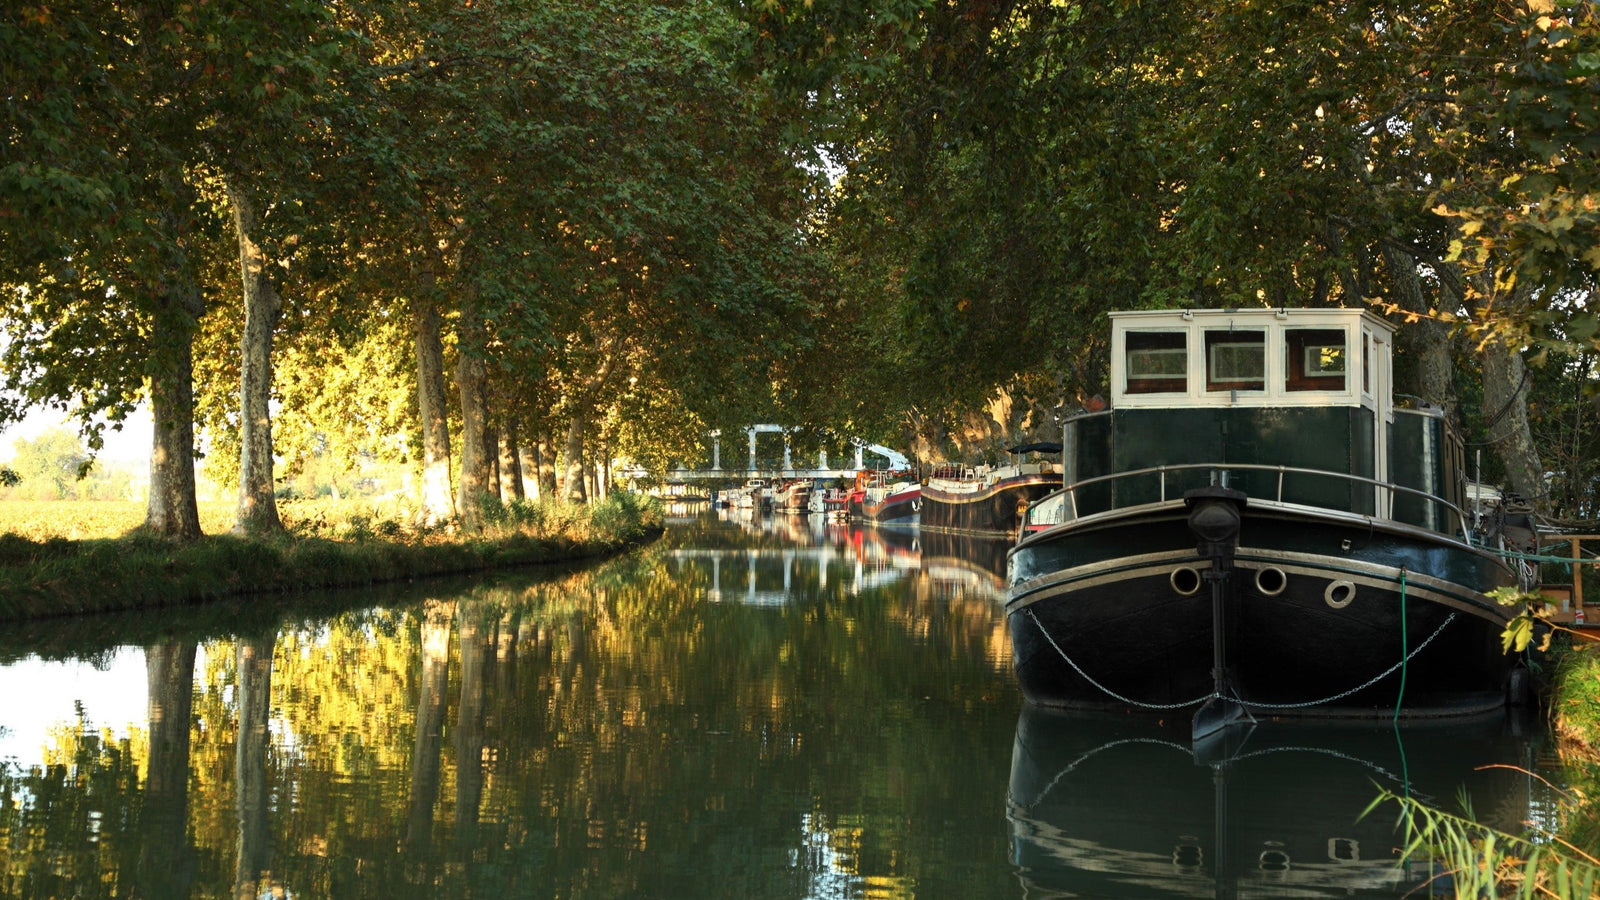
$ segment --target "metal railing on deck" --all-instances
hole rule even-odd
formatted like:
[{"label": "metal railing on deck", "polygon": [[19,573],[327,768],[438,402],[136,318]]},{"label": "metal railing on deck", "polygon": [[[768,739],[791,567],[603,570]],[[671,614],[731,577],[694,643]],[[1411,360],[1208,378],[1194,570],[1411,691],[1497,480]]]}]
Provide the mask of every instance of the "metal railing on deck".
[{"label": "metal railing on deck", "polygon": [[[1026,513],[1024,529],[1062,524],[1081,518],[1079,498],[1087,489],[1104,485],[1108,495],[1103,502],[1095,501],[1092,515],[1144,505],[1165,503],[1182,496],[1168,497],[1169,475],[1185,473],[1207,472],[1209,484],[1227,486],[1233,473],[1264,473],[1276,475],[1276,492],[1270,497],[1257,493],[1249,495],[1256,499],[1353,512],[1323,503],[1285,500],[1285,476],[1319,478],[1373,488],[1377,517],[1391,519],[1396,497],[1402,496],[1414,498],[1423,503],[1427,522],[1433,522],[1439,509],[1453,516],[1459,533],[1470,542],[1466,515],[1460,507],[1445,499],[1421,490],[1348,473],[1278,465],[1195,463],[1144,468],[1081,480],[1035,502]],[[1157,500],[1148,499],[1149,491],[1126,491],[1138,501],[1118,502],[1116,483],[1154,477],[1157,483]]]}]

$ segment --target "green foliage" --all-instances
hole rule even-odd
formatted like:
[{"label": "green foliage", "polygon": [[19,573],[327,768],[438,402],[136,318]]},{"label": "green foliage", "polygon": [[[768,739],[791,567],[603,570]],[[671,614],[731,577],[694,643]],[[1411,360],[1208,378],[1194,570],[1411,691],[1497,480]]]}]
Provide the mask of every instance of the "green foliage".
[{"label": "green foliage", "polygon": [[1596,642],[1576,639],[1558,661],[1553,681],[1551,717],[1560,740],[1559,748],[1564,770],[1565,792],[1571,799],[1562,806],[1562,834],[1578,847],[1600,847],[1600,777],[1600,654],[1596,654]]},{"label": "green foliage", "polygon": [[[126,414],[153,376],[172,372],[198,333],[195,379],[211,475],[225,484],[237,479],[238,254],[225,187],[258,200],[261,244],[286,309],[278,333],[276,441],[290,478],[321,463],[417,460],[413,309],[443,313],[450,359],[485,363],[492,424],[560,438],[574,420],[586,426],[588,446],[656,465],[705,457],[705,433],[777,418],[901,444],[906,425],[949,439],[1003,397],[1037,431],[1047,410],[1104,392],[1106,310],[1180,305],[1395,304],[1418,271],[1391,271],[1388,254],[1401,251],[1424,268],[1422,303],[1450,317],[1510,314],[1532,335],[1582,345],[1600,334],[1580,301],[1593,273],[1596,19],[1592,5],[1536,1],[1514,18],[1492,17],[1465,3],[1427,5],[940,3],[923,0],[817,0],[801,4],[573,2],[376,5],[299,0],[237,11],[200,3],[170,12],[84,3],[8,9],[0,19],[0,72],[10,89],[0,128],[11,154],[0,167],[0,299],[10,335],[0,368],[18,403],[65,402],[83,417]],[[1486,290],[1518,309],[1471,309],[1469,292]]]},{"label": "green foliage", "polygon": [[20,481],[26,484],[35,499],[61,499],[76,495],[76,488],[87,474],[90,460],[77,436],[68,430],[58,428],[49,430],[34,439],[18,439],[14,444],[15,455],[12,464]]},{"label": "green foliage", "polygon": [[1479,275],[1480,325],[1510,332],[1517,342],[1580,348],[1600,346],[1600,319],[1582,302],[1600,272],[1600,106],[1595,99],[1600,77],[1600,13],[1591,2],[1531,0],[1497,27],[1505,51],[1491,76],[1468,83],[1461,94],[1462,117],[1440,137],[1469,163],[1436,187],[1435,210],[1455,227],[1448,256]]},{"label": "green foliage", "polygon": [[1514,586],[1504,586],[1488,592],[1487,596],[1502,606],[1516,606],[1521,608],[1517,614],[1509,619],[1502,633],[1502,652],[1521,654],[1528,648],[1537,632],[1543,632],[1543,638],[1538,649],[1541,653],[1549,649],[1553,633],[1545,610],[1548,605],[1548,599],[1537,593],[1524,591]]},{"label": "green foliage", "polygon": [[660,509],[618,500],[619,506],[596,525],[586,506],[570,517],[546,516],[540,530],[507,528],[469,539],[458,539],[358,516],[335,523],[290,520],[287,534],[274,539],[244,539],[227,534],[178,545],[140,531],[118,540],[70,541],[58,538],[38,543],[15,535],[0,535],[0,619],[16,619],[186,604],[232,596],[280,593],[383,583],[399,580],[575,560],[616,552],[660,534]]},{"label": "green foliage", "polygon": [[602,502],[577,504],[554,500],[532,502],[514,501],[504,504],[493,498],[485,505],[484,518],[490,534],[524,531],[539,535],[567,533],[585,535],[595,539],[608,540],[661,528],[664,521],[664,509],[657,498],[625,491],[611,491]]},{"label": "green foliage", "polygon": [[1600,761],[1600,652],[1596,652],[1597,642],[1576,637],[1562,655],[1556,667],[1552,694],[1559,700],[1551,712],[1561,733],[1572,740],[1589,756],[1592,763]]},{"label": "green foliage", "polygon": [[1400,855],[1407,862],[1425,862],[1440,868],[1439,876],[1451,879],[1456,897],[1546,897],[1579,898],[1600,895],[1600,861],[1581,847],[1549,834],[1536,841],[1496,831],[1472,820],[1470,811],[1463,817],[1434,809],[1411,797],[1402,797],[1384,789],[1363,814],[1368,815],[1390,802],[1399,806],[1398,828],[1404,827],[1405,842]]}]

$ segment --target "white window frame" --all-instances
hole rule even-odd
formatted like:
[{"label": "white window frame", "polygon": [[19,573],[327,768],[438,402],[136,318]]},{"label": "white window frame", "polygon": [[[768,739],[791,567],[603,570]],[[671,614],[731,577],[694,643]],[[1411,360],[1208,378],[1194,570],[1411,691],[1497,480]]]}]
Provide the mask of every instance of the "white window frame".
[{"label": "white window frame", "polygon": [[[1393,327],[1370,313],[1360,309],[1286,310],[1261,309],[1255,310],[1140,311],[1113,313],[1111,368],[1114,408],[1228,407],[1233,406],[1376,406],[1370,392],[1364,390],[1355,354],[1376,335],[1386,340]],[[1128,393],[1126,336],[1131,333],[1164,332],[1184,331],[1188,361],[1185,392]],[[1265,332],[1265,390],[1206,390],[1206,332],[1229,329]],[[1287,331],[1305,329],[1344,330],[1346,343],[1346,376],[1343,390],[1314,390],[1288,391]],[[1372,365],[1384,364],[1374,353]]]},{"label": "white window frame", "polygon": [[[1206,345],[1207,363],[1203,379],[1207,385],[1212,381],[1231,381],[1260,380],[1263,386],[1259,388],[1212,388],[1208,386],[1203,389],[1207,394],[1222,393],[1231,391],[1246,392],[1254,394],[1268,392],[1272,390],[1271,375],[1267,368],[1272,340],[1272,330],[1264,328],[1244,328],[1236,330],[1259,333],[1263,336],[1261,342],[1220,342]],[[1239,377],[1231,376],[1212,378],[1212,373],[1221,367],[1215,363],[1226,355],[1217,353],[1224,348],[1236,347],[1259,348],[1261,364],[1257,372],[1247,376]],[[1218,333],[1218,329],[1206,329],[1201,332],[1202,341],[1208,333]]]}]

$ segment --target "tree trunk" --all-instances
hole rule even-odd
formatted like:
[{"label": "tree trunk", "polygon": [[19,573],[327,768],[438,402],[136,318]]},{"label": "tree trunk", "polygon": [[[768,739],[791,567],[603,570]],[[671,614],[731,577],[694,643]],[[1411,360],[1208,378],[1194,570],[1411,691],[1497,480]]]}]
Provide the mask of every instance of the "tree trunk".
[{"label": "tree trunk", "polygon": [[1402,307],[1409,311],[1424,314],[1423,318],[1402,328],[1396,338],[1407,363],[1403,368],[1406,378],[1398,387],[1399,392],[1414,395],[1427,404],[1442,409],[1455,422],[1457,413],[1453,379],[1454,374],[1449,327],[1446,323],[1426,316],[1433,306],[1426,299],[1415,258],[1402,248],[1385,245],[1384,256]]},{"label": "tree trunk", "polygon": [[422,656],[417,709],[414,719],[414,742],[410,776],[411,788],[407,825],[406,844],[411,855],[424,858],[430,855],[434,805],[438,792],[442,731],[448,687],[449,652],[453,606],[437,601],[428,601],[424,607],[421,629]]},{"label": "tree trunk", "polygon": [[456,750],[456,788],[455,809],[456,841],[462,846],[474,847],[484,784],[483,752],[486,741],[486,699],[487,671],[494,658],[493,633],[484,625],[485,608],[475,606],[463,606],[459,621],[460,636],[460,690],[456,728],[453,736]]},{"label": "tree trunk", "polygon": [[457,507],[463,525],[470,530],[482,529],[483,523],[482,510],[490,490],[490,456],[487,452],[488,425],[485,394],[487,383],[486,366],[483,358],[484,337],[482,324],[472,303],[468,302],[463,307],[458,328],[457,386],[459,391],[462,420],[462,455]]},{"label": "tree trunk", "polygon": [[1500,339],[1492,339],[1481,348],[1478,355],[1483,383],[1483,413],[1488,443],[1497,450],[1505,466],[1508,488],[1538,504],[1544,500],[1543,466],[1532,438],[1528,417],[1528,402],[1531,380],[1519,350],[1508,346]]},{"label": "tree trunk", "polygon": [[502,447],[500,469],[502,478],[501,489],[502,497],[518,501],[526,501],[519,443],[519,429],[515,419],[510,419],[506,425]]},{"label": "tree trunk", "polygon": [[539,437],[536,446],[538,457],[537,479],[540,498],[553,500],[558,497],[557,484],[556,455],[553,441],[547,433]]},{"label": "tree trunk", "polygon": [[541,458],[538,441],[533,442],[521,448],[521,462],[525,478],[525,491],[530,502],[540,502],[549,495],[543,493],[539,479]]},{"label": "tree trunk", "polygon": [[236,805],[238,820],[238,839],[234,896],[254,898],[262,895],[263,879],[270,881],[272,854],[266,774],[274,637],[239,639],[236,645],[236,694],[239,720],[235,759]]},{"label": "tree trunk", "polygon": [[523,475],[522,482],[526,499],[530,502],[536,502],[541,499],[540,488],[538,482],[538,474],[539,470],[537,445],[524,444],[519,447],[518,456],[519,462]]},{"label": "tree trunk", "polygon": [[254,207],[243,191],[227,186],[239,243],[239,257],[246,317],[241,345],[240,425],[241,458],[235,532],[245,534],[265,534],[283,529],[275,503],[273,470],[270,403],[272,384],[271,356],[273,332],[283,304],[267,273],[268,262],[261,247],[256,243],[257,221]]},{"label": "tree trunk", "polygon": [[203,306],[196,291],[192,298],[172,299],[154,316],[152,339],[152,367],[150,379],[150,405],[153,423],[145,529],[163,536],[192,540],[202,536],[197,507],[194,456],[193,338]]},{"label": "tree trunk", "polygon": [[505,476],[501,464],[501,436],[498,424],[490,420],[485,429],[485,455],[489,465],[487,494],[503,503],[507,498],[503,482]]},{"label": "tree trunk", "polygon": [[456,512],[450,479],[451,458],[440,315],[433,298],[434,277],[431,267],[423,271],[419,293],[424,299],[414,300],[411,307],[413,335],[417,362],[417,390],[423,454],[422,487],[422,510],[425,524],[432,526],[455,517]]},{"label": "tree trunk", "polygon": [[517,661],[518,632],[522,614],[517,609],[508,609],[503,614],[496,628],[495,643],[495,688],[502,702],[516,702],[523,692],[518,690]]},{"label": "tree trunk", "polygon": [[581,503],[586,502],[587,496],[585,485],[586,468],[584,464],[583,451],[585,424],[584,414],[575,412],[570,421],[567,435],[564,462],[565,472],[565,498],[568,502]]},{"label": "tree trunk", "polygon": [[146,647],[148,706],[148,753],[140,827],[139,883],[144,897],[184,897],[193,878],[193,862],[187,838],[187,802],[196,644],[192,641],[165,641]]}]

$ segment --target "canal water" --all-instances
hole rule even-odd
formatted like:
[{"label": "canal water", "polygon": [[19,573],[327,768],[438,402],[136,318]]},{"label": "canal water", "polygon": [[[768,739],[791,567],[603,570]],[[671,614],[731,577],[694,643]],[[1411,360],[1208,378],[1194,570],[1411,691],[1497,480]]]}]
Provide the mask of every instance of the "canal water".
[{"label": "canal water", "polygon": [[10,626],[0,638],[0,897],[930,898],[1400,896],[1430,878],[1426,865],[1397,866],[1393,806],[1359,818],[1381,788],[1453,809],[1467,795],[1479,819],[1513,830],[1549,817],[1550,790],[1522,770],[1540,770],[1542,734],[1508,717],[1427,726],[1262,724],[1224,748],[1192,748],[1184,719],[1042,712],[1024,705],[1013,679],[1002,607],[1004,543],[795,519],[702,514],[674,519],[664,539],[636,553],[585,567],[304,598],[290,607],[258,601],[147,615]]}]

